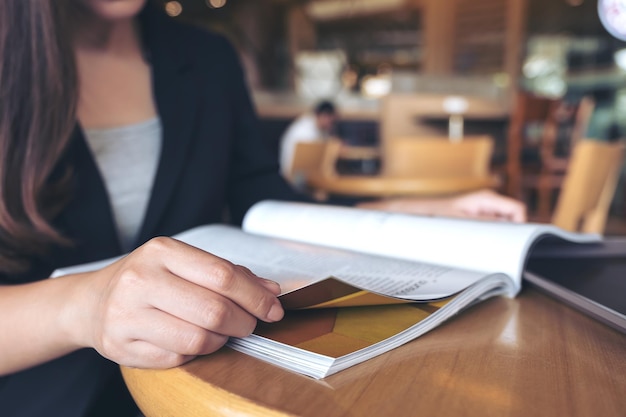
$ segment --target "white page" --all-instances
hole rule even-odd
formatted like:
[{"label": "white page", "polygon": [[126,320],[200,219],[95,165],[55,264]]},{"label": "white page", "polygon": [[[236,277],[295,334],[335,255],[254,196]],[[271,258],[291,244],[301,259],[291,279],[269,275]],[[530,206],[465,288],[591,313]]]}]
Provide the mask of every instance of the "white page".
[{"label": "white page", "polygon": [[187,243],[229,260],[234,263],[244,265],[258,275],[279,282],[283,293],[332,276],[364,289],[397,297],[418,300],[428,300],[446,297],[464,289],[484,276],[481,272],[462,270],[435,265],[368,255],[325,247],[313,247],[306,244],[249,234],[237,228],[220,225],[212,225],[192,229],[175,237]]},{"label": "white page", "polygon": [[573,241],[588,242],[601,240],[598,235],[585,235],[565,232],[551,225],[535,224],[525,224],[420,216],[324,205],[265,201],[257,204],[249,210],[244,220],[243,228],[247,232],[392,257],[449,266],[464,269],[489,272],[501,272],[509,275],[520,287],[523,262],[530,245],[538,235],[551,234]]}]

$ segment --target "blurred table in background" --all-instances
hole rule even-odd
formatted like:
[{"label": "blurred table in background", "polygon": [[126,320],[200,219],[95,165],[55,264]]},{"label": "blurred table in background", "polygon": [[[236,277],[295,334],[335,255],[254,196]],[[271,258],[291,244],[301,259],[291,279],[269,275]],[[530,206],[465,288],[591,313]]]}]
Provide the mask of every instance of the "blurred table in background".
[{"label": "blurred table in background", "polygon": [[427,178],[411,178],[357,175],[342,175],[330,177],[321,173],[311,172],[307,179],[308,186],[317,191],[333,195],[364,197],[374,197],[383,198],[387,197],[434,196],[440,196],[461,193],[488,188],[497,188],[500,183],[497,177],[469,177]]}]

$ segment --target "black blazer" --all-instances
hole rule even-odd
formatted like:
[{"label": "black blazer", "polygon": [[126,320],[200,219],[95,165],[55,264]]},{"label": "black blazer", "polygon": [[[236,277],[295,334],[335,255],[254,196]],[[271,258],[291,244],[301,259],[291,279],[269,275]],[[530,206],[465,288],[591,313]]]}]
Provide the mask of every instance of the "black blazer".
[{"label": "black blazer", "polygon": [[[304,199],[292,191],[278,173],[277,159],[262,143],[256,117],[244,80],[244,75],[235,51],[225,39],[217,35],[175,23],[159,12],[148,8],[142,12],[141,18],[147,57],[151,63],[155,98],[163,129],[162,152],[148,209],[136,245],[158,235],[171,235],[197,225],[224,221],[225,213],[234,224],[240,222],[245,212],[252,204],[263,199]],[[0,379],[0,415],[7,417],[20,416],[64,416],[105,415],[122,417],[135,414],[134,406],[122,382],[117,365],[104,359],[91,349],[84,349],[48,363]],[[73,198],[53,223],[75,242],[70,248],[56,248],[47,259],[38,259],[30,273],[17,277],[0,277],[0,284],[31,281],[47,278],[54,268],[115,256],[121,253],[104,184],[78,125],[58,168],[72,167],[74,175]]]}]

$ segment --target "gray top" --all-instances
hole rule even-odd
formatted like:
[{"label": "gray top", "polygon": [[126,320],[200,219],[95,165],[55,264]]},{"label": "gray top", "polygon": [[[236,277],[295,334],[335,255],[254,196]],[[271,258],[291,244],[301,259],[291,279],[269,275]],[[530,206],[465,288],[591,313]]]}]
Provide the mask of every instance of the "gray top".
[{"label": "gray top", "polygon": [[85,137],[95,158],[107,190],[121,246],[124,251],[130,251],[140,230],[151,193],[161,149],[162,135],[162,127],[159,117],[144,122],[120,127],[99,129],[85,129]]}]

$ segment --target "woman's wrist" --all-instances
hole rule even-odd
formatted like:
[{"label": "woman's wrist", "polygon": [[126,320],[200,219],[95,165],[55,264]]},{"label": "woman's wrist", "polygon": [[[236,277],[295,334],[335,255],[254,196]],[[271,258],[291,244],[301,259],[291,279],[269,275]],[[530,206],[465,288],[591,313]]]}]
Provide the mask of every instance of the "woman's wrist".
[{"label": "woman's wrist", "polygon": [[65,281],[65,294],[59,317],[59,328],[69,345],[68,347],[74,349],[78,349],[86,347],[93,347],[91,332],[93,325],[94,307],[97,302],[94,295],[97,291],[94,290],[95,280],[95,273],[81,273],[58,278],[56,279]]}]

